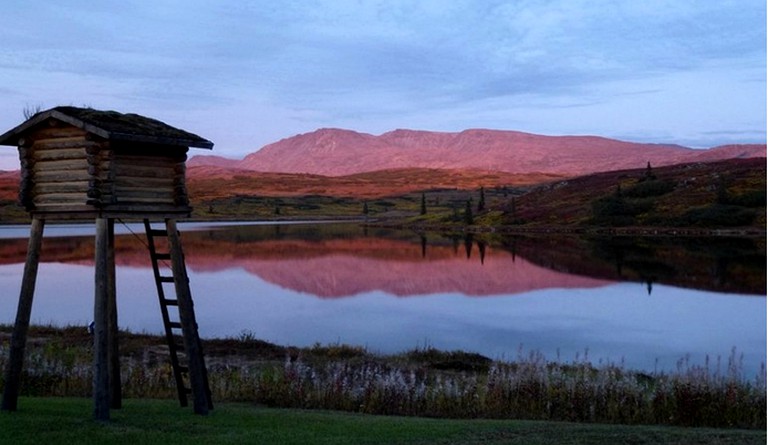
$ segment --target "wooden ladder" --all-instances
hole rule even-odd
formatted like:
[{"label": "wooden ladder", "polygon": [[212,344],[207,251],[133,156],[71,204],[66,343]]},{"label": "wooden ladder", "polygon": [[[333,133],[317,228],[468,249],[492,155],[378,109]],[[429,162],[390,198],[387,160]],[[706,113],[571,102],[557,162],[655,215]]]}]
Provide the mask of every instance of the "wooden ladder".
[{"label": "wooden ladder", "polygon": [[[188,404],[188,395],[192,394],[195,413],[204,414],[213,407],[207,373],[197,326],[186,267],[179,234],[174,219],[165,219],[165,229],[153,229],[149,220],[145,218],[144,223],[148,245],[167,342],[180,405],[185,408]],[[162,238],[166,240],[162,245],[168,251],[158,252],[156,238]],[[174,284],[172,289],[165,288],[167,284]],[[179,343],[179,336],[184,341]],[[171,296],[167,296],[167,289]]]}]

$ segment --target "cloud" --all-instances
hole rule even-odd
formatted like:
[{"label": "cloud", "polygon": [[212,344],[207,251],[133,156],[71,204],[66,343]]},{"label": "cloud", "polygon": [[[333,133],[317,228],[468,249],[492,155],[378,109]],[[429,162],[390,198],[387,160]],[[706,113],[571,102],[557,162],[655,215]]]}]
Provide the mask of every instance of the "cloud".
[{"label": "cloud", "polygon": [[0,3],[0,13],[8,23],[34,23],[35,27],[4,27],[0,52],[0,78],[9,111],[0,109],[0,125],[14,126],[24,105],[82,104],[141,113],[190,125],[228,150],[250,150],[279,138],[325,126],[344,126],[366,132],[412,127],[449,130],[484,127],[570,133],[617,134],[661,134],[680,139],[707,138],[704,132],[764,128],[766,6],[764,1],[718,2],[648,0],[641,2],[571,0],[501,1],[341,1],[221,2],[185,1],[98,3],[74,0],[64,3],[33,0]]}]

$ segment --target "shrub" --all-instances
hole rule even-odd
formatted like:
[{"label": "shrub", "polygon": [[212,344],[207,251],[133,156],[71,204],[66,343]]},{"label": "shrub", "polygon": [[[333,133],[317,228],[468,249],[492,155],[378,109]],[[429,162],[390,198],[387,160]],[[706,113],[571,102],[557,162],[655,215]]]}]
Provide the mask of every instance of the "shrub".
[{"label": "shrub", "polygon": [[612,226],[625,226],[634,224],[636,221],[636,216],[649,211],[653,208],[653,203],[649,200],[632,200],[626,199],[622,196],[612,195],[595,200],[592,204],[593,218],[592,220],[594,224]]},{"label": "shrub", "polygon": [[675,188],[675,182],[664,180],[648,180],[635,184],[635,185],[624,190],[623,193],[625,197],[636,198],[646,198],[660,196],[672,192]]},{"label": "shrub", "polygon": [[692,209],[685,213],[681,218],[683,225],[699,226],[704,227],[728,227],[745,226],[751,224],[756,215],[756,211],[739,206],[719,204],[714,204],[709,206]]},{"label": "shrub", "polygon": [[733,196],[729,198],[729,204],[746,207],[753,208],[766,207],[766,190],[753,190],[739,195]]}]

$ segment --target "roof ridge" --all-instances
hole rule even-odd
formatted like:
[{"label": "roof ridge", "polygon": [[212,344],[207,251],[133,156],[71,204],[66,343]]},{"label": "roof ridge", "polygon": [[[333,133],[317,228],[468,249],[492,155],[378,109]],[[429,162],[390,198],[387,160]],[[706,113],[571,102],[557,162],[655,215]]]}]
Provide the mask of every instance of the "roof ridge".
[{"label": "roof ridge", "polygon": [[169,125],[159,120],[133,113],[123,113],[111,110],[100,110],[70,106],[58,106],[47,110],[39,112],[20,125],[0,136],[0,145],[16,145],[23,134],[49,118],[53,118],[83,129],[106,139],[175,145],[211,149],[214,143],[195,134]]}]

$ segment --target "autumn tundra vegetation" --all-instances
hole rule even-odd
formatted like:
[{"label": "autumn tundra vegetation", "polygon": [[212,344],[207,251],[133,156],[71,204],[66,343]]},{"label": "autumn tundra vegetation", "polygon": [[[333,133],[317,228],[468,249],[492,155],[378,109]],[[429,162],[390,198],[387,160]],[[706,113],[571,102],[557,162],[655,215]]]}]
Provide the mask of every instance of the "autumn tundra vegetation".
[{"label": "autumn tundra vegetation", "polygon": [[[675,370],[644,372],[629,370],[620,362],[591,362],[588,350],[574,357],[548,360],[538,352],[520,349],[512,360],[493,360],[478,354],[458,351],[443,352],[426,346],[387,357],[357,347],[335,344],[300,348],[279,346],[259,340],[247,331],[234,338],[205,340],[211,390],[216,402],[247,402],[273,407],[334,410],[373,414],[457,418],[521,419],[618,424],[650,424],[723,428],[766,429],[766,385],[764,368],[755,376],[745,375],[739,352],[735,348],[728,357],[709,357],[701,366],[681,357]],[[82,328],[33,327],[22,388],[26,396],[88,397],[92,386],[92,360],[89,334]],[[122,332],[123,391],[126,398],[174,399],[176,388],[161,337]],[[5,365],[7,342],[0,347],[0,365]],[[6,339],[11,327],[1,326],[0,333]]]}]

